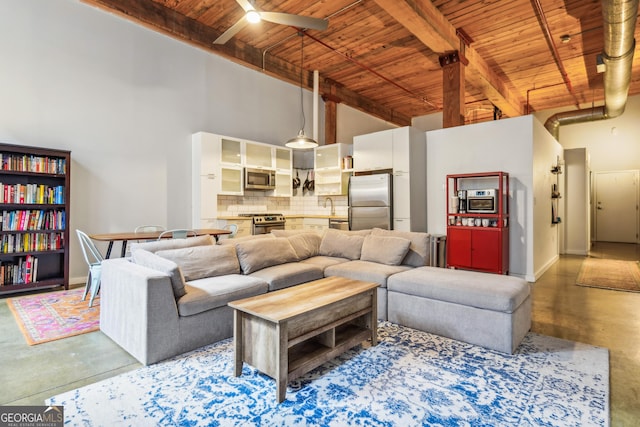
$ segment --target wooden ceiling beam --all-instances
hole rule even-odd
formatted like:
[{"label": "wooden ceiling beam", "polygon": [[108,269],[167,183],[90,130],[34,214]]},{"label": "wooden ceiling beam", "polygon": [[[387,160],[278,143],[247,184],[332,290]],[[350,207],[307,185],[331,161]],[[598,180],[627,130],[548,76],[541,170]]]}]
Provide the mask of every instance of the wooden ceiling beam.
[{"label": "wooden ceiling beam", "polygon": [[463,61],[468,61],[466,77],[470,84],[483,91],[489,100],[505,114],[510,117],[521,116],[524,112],[524,100],[510,89],[479,54],[470,46],[461,46],[461,41],[452,25],[430,0],[374,0],[380,7],[419,39],[426,46],[439,55],[452,51],[459,51],[464,57]]},{"label": "wooden ceiling beam", "polygon": [[[279,79],[298,86],[300,82],[300,68],[273,55],[266,55],[263,59],[263,52],[245,43],[233,39],[222,45],[214,45],[213,41],[221,34],[200,22],[182,14],[157,2],[146,0],[81,0],[85,3],[122,16],[138,24],[142,23],[146,27],[199,47],[229,59],[239,64],[265,73]],[[370,99],[336,84],[334,93],[330,96],[338,98],[340,102],[381,119],[400,126],[405,126],[411,124],[411,118],[391,109],[382,106]],[[312,73],[308,71],[305,80],[307,89],[312,88]],[[324,86],[320,88],[321,95],[331,94],[329,87]]]}]

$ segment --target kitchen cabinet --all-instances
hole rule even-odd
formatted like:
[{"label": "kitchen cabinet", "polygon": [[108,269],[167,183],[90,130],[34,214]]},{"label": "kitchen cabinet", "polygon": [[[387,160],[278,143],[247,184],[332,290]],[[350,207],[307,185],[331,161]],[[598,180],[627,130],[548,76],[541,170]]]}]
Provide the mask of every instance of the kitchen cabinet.
[{"label": "kitchen cabinet", "polygon": [[329,195],[346,195],[348,192],[348,184],[351,173],[351,169],[344,168],[345,164],[344,159],[351,155],[352,151],[352,147],[350,144],[337,143],[328,145],[316,147],[314,151],[315,194],[320,196]]},{"label": "kitchen cabinet", "polygon": [[303,228],[303,218],[286,218],[285,226],[285,230],[302,230]]},{"label": "kitchen cabinet", "polygon": [[354,162],[353,167],[355,171],[369,171],[393,169],[393,130],[386,130],[369,134],[356,136],[353,139],[353,154]]},{"label": "kitchen cabinet", "polygon": [[[447,175],[447,235],[446,239],[447,261],[447,267],[482,271],[500,274],[508,274],[509,264],[509,229],[508,210],[509,176],[506,172],[490,172],[486,173]],[[475,190],[493,188],[498,189],[494,211],[485,213],[479,212],[460,212],[460,201],[456,198],[459,190]]]},{"label": "kitchen cabinet", "polygon": [[[228,138],[222,137],[220,141],[220,157],[219,162],[225,164],[240,166],[242,166],[242,145],[241,141]],[[211,161],[215,163],[217,160],[217,148],[215,144],[208,144],[201,149],[204,151],[211,151]]]},{"label": "kitchen cabinet", "polygon": [[323,231],[329,228],[329,218],[303,218],[303,229],[311,230],[316,231]]},{"label": "kitchen cabinet", "polygon": [[290,149],[286,148],[280,148],[274,147],[276,172],[275,178],[276,184],[276,188],[273,195],[281,197],[290,197],[293,195],[292,180],[292,153]]},{"label": "kitchen cabinet", "polygon": [[247,167],[260,168],[266,168],[270,169],[274,168],[273,156],[272,152],[273,146],[265,144],[249,142],[245,142],[245,161],[244,165]]},{"label": "kitchen cabinet", "polygon": [[411,127],[403,127],[354,137],[353,151],[354,163],[354,170],[358,173],[369,173],[384,169],[392,171],[393,177],[393,205],[394,229],[409,231],[426,231],[427,227],[426,210],[427,197],[426,192],[426,137],[424,132]]},{"label": "kitchen cabinet", "polygon": [[218,195],[231,195],[240,196],[244,195],[244,167],[250,167],[272,169],[276,169],[276,190],[263,192],[265,196],[291,196],[292,168],[292,156],[291,149],[257,142],[249,141],[203,132],[199,132],[192,135],[192,228],[199,228],[216,227],[214,220],[218,215]]}]

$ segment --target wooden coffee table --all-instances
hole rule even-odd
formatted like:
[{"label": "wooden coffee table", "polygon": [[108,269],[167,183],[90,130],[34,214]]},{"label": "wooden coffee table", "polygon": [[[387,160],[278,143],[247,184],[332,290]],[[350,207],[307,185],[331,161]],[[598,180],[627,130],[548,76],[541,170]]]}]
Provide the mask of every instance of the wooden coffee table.
[{"label": "wooden coffee table", "polygon": [[377,284],[339,277],[329,277],[308,283],[228,303],[234,310],[234,329],[235,375],[240,377],[244,361],[276,380],[277,402],[282,402],[286,395],[286,387],[289,381],[298,377],[366,340],[371,338],[371,345],[377,345]]}]

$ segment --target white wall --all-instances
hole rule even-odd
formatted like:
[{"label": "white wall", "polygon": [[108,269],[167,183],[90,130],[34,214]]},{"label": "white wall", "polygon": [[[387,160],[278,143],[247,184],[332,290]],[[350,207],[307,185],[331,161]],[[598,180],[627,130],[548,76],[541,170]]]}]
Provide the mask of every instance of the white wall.
[{"label": "white wall", "polygon": [[[628,100],[625,112],[620,116],[612,119],[562,126],[560,127],[559,140],[562,146],[567,149],[576,148],[586,148],[590,154],[591,160],[591,168],[593,172],[606,171],[636,170],[640,169],[640,144],[638,140],[640,133],[640,96],[631,96]],[[543,122],[550,116],[560,111],[571,111],[570,107],[560,110],[549,110],[534,114]]]},{"label": "white wall", "polygon": [[[300,101],[299,88],[236,64],[75,0],[3,0],[0,4],[0,51],[3,59],[0,68],[0,140],[4,142],[72,150],[70,229],[80,228],[90,233],[129,230],[140,224],[162,224],[168,227],[184,227],[190,220],[190,142],[192,132],[208,131],[281,145],[300,129]],[[76,237],[71,234],[71,277],[77,280],[86,274]],[[311,133],[312,95],[305,90],[306,130]]]},{"label": "white wall", "polygon": [[352,144],[354,136],[362,135],[389,129],[397,128],[398,126],[374,117],[348,106],[341,104],[337,104],[336,123],[337,128],[336,135],[337,142]]},{"label": "white wall", "polygon": [[[510,274],[522,276],[531,281],[536,279],[536,265],[544,265],[557,256],[557,249],[551,253],[540,253],[534,245],[534,239],[548,239],[548,235],[538,235],[540,218],[534,208],[534,194],[543,199],[546,224],[541,231],[552,234],[555,229],[550,228],[550,188],[539,186],[533,168],[550,168],[561,148],[550,136],[539,141],[541,131],[547,132],[533,116],[523,116],[516,118],[482,123],[427,132],[427,162],[428,228],[430,233],[446,234],[446,204],[445,183],[447,174],[504,171],[510,173],[510,198],[509,202],[510,226]],[[534,160],[533,147],[544,149]],[[540,258],[535,263],[533,258]]]},{"label": "white wall", "polygon": [[563,194],[565,198],[565,213],[563,217],[568,219],[564,224],[565,242],[564,253],[576,255],[588,255],[590,247],[590,185],[589,162],[589,154],[586,148],[564,149],[564,156],[565,164],[564,169],[566,184]]},{"label": "white wall", "polygon": [[527,237],[533,244],[533,250],[529,255],[528,264],[532,262],[533,268],[533,277],[538,278],[557,260],[559,252],[559,239],[562,232],[562,224],[552,224],[552,185],[560,182],[558,175],[551,173],[551,168],[563,160],[563,151],[561,146],[535,117],[529,115],[530,119],[530,127],[533,136],[532,155],[533,211],[533,226],[527,228]]}]

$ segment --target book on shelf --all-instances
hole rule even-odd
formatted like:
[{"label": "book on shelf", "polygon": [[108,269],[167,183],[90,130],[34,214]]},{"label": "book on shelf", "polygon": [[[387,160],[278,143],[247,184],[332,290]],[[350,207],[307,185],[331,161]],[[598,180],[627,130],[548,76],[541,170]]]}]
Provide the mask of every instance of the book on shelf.
[{"label": "book on shelf", "polygon": [[37,282],[38,278],[38,258],[31,255],[24,256],[26,257],[21,257],[14,261],[0,262],[0,286],[6,286],[20,284],[27,284]]},{"label": "book on shelf", "polygon": [[62,158],[22,154],[6,153],[0,153],[1,159],[2,170],[12,171],[29,172],[55,174],[66,174],[66,159]]}]

